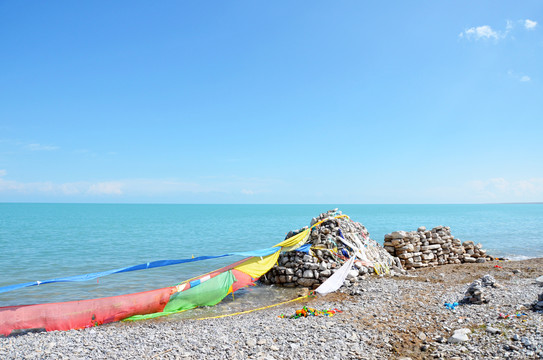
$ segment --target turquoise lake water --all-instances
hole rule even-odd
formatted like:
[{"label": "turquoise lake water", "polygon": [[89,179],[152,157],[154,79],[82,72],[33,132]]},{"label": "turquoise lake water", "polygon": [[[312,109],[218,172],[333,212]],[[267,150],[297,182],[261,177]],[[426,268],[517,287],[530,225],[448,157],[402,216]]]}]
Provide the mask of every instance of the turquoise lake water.
[{"label": "turquoise lake water", "polygon": [[[412,231],[423,225],[429,228],[439,225],[450,226],[453,235],[463,241],[470,240],[481,242],[489,254],[516,259],[543,256],[543,204],[447,205],[156,205],[108,204],[28,204],[0,203],[0,286],[106,270],[163,259],[177,259],[270,247],[283,240],[287,232],[308,225],[312,217],[336,207],[356,221],[365,225],[373,238],[382,244],[385,234],[398,230]],[[220,259],[114,275],[82,283],[62,283],[37,286],[0,294],[0,306],[62,301],[109,296],[148,290],[169,286],[240,259],[228,257]]]}]

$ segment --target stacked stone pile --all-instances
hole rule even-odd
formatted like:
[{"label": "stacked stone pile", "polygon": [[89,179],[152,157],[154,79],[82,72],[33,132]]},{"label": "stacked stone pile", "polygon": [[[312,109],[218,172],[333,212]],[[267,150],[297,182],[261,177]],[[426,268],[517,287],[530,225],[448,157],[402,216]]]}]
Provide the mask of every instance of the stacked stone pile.
[{"label": "stacked stone pile", "polygon": [[538,301],[533,304],[533,309],[536,311],[543,311],[543,293],[542,293],[538,295]]},{"label": "stacked stone pile", "polygon": [[[533,309],[536,311],[542,311],[543,313],[543,293],[542,293],[538,295],[538,298],[537,302],[533,303]],[[543,286],[543,276],[539,276],[539,277],[535,279],[536,284],[540,285],[538,286]]]},{"label": "stacked stone pile", "polygon": [[384,242],[384,247],[391,255],[399,258],[404,268],[408,270],[414,268],[418,268],[437,265],[466,263],[485,262],[487,258],[486,252],[480,243],[476,244],[472,241],[468,241],[462,242],[451,234],[450,227],[442,226],[437,226],[429,231],[423,226],[416,231],[407,232],[405,231],[398,231],[385,235]]},{"label": "stacked stone pile", "polygon": [[488,295],[483,288],[488,287],[499,287],[495,280],[491,275],[487,274],[480,279],[474,281],[468,288],[462,301],[462,303],[471,304],[479,304],[488,303],[490,299]]},{"label": "stacked stone pile", "polygon": [[[278,263],[260,279],[265,284],[274,284],[286,287],[304,287],[315,288],[330,277],[345,262],[347,258],[354,255],[353,246],[363,247],[363,252],[368,261],[355,262],[355,266],[350,271],[344,285],[349,285],[358,281],[360,277],[374,272],[376,267],[380,272],[383,268],[394,269],[398,272],[402,272],[400,260],[393,257],[382,247],[376,241],[371,239],[368,231],[361,223],[351,221],[348,217],[335,218],[342,213],[335,209],[322,214],[311,220],[311,226],[323,220],[321,224],[312,228],[307,242],[312,245],[309,254],[297,251],[284,252],[279,256]],[[299,230],[289,232],[285,238],[289,238],[309,228],[305,227]]]}]

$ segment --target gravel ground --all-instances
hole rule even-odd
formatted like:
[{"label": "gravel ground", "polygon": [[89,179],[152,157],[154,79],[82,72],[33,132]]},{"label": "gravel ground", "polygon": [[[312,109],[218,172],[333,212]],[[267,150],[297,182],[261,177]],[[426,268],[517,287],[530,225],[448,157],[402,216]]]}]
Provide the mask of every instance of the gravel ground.
[{"label": "gravel ground", "polygon": [[[449,265],[412,271],[406,276],[371,276],[340,292],[236,316],[208,320],[150,321],[111,324],[94,328],[61,332],[38,333],[0,339],[0,359],[243,359],[400,359],[404,358],[419,359],[445,358],[450,359],[531,359],[543,358],[543,314],[532,310],[531,305],[543,291],[543,287],[535,283],[535,279],[543,274],[543,259],[531,259],[523,261],[476,264]],[[452,310],[445,307],[444,302],[459,302],[464,296],[469,284],[487,274],[492,275],[500,286],[496,288],[490,287],[483,289],[490,303],[478,305],[461,305]],[[279,318],[280,314],[292,314],[303,305],[319,309],[338,308],[344,312],[331,317],[321,316],[295,319]],[[457,329],[468,329],[467,340],[453,344],[451,337]],[[515,315],[500,319],[499,313]]]}]

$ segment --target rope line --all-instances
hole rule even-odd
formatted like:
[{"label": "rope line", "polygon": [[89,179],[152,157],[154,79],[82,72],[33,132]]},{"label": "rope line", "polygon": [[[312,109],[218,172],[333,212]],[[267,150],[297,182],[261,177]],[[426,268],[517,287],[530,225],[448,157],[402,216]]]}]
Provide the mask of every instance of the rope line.
[{"label": "rope line", "polygon": [[195,319],[196,320],[204,320],[221,318],[239,315],[249,313],[266,309],[293,302],[299,301],[310,297],[311,295],[312,294],[301,297],[300,297],[282,302],[263,307],[260,308],[243,311],[230,314],[226,314],[217,316],[207,317]]}]

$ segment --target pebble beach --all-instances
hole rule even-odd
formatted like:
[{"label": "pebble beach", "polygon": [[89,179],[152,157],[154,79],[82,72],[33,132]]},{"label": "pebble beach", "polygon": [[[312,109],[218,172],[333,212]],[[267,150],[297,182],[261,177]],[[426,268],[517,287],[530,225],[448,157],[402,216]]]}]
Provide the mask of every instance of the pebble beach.
[{"label": "pebble beach", "polygon": [[41,1],[34,7],[23,1],[0,1],[0,32],[2,41],[0,105],[0,360],[122,360],[127,359],[337,360],[354,359],[543,360],[543,123],[542,119],[543,0],[512,2],[401,1],[227,2],[172,1],[158,2]]},{"label": "pebble beach", "polygon": [[[542,275],[543,259],[531,259],[521,261],[509,261],[447,265],[411,270],[404,275],[400,274],[380,276],[369,275],[335,293],[314,297],[259,311],[217,319],[166,321],[153,320],[130,323],[123,322],[79,330],[32,333],[0,339],[0,359],[282,359],[437,359],[532,359],[543,358],[543,313],[533,307],[543,289],[536,279]],[[484,288],[486,304],[461,304],[471,283],[485,275],[491,275],[497,286]],[[288,317],[304,306],[321,310],[337,308],[343,312],[332,315],[292,319]],[[443,305],[460,302],[452,308]]]}]

